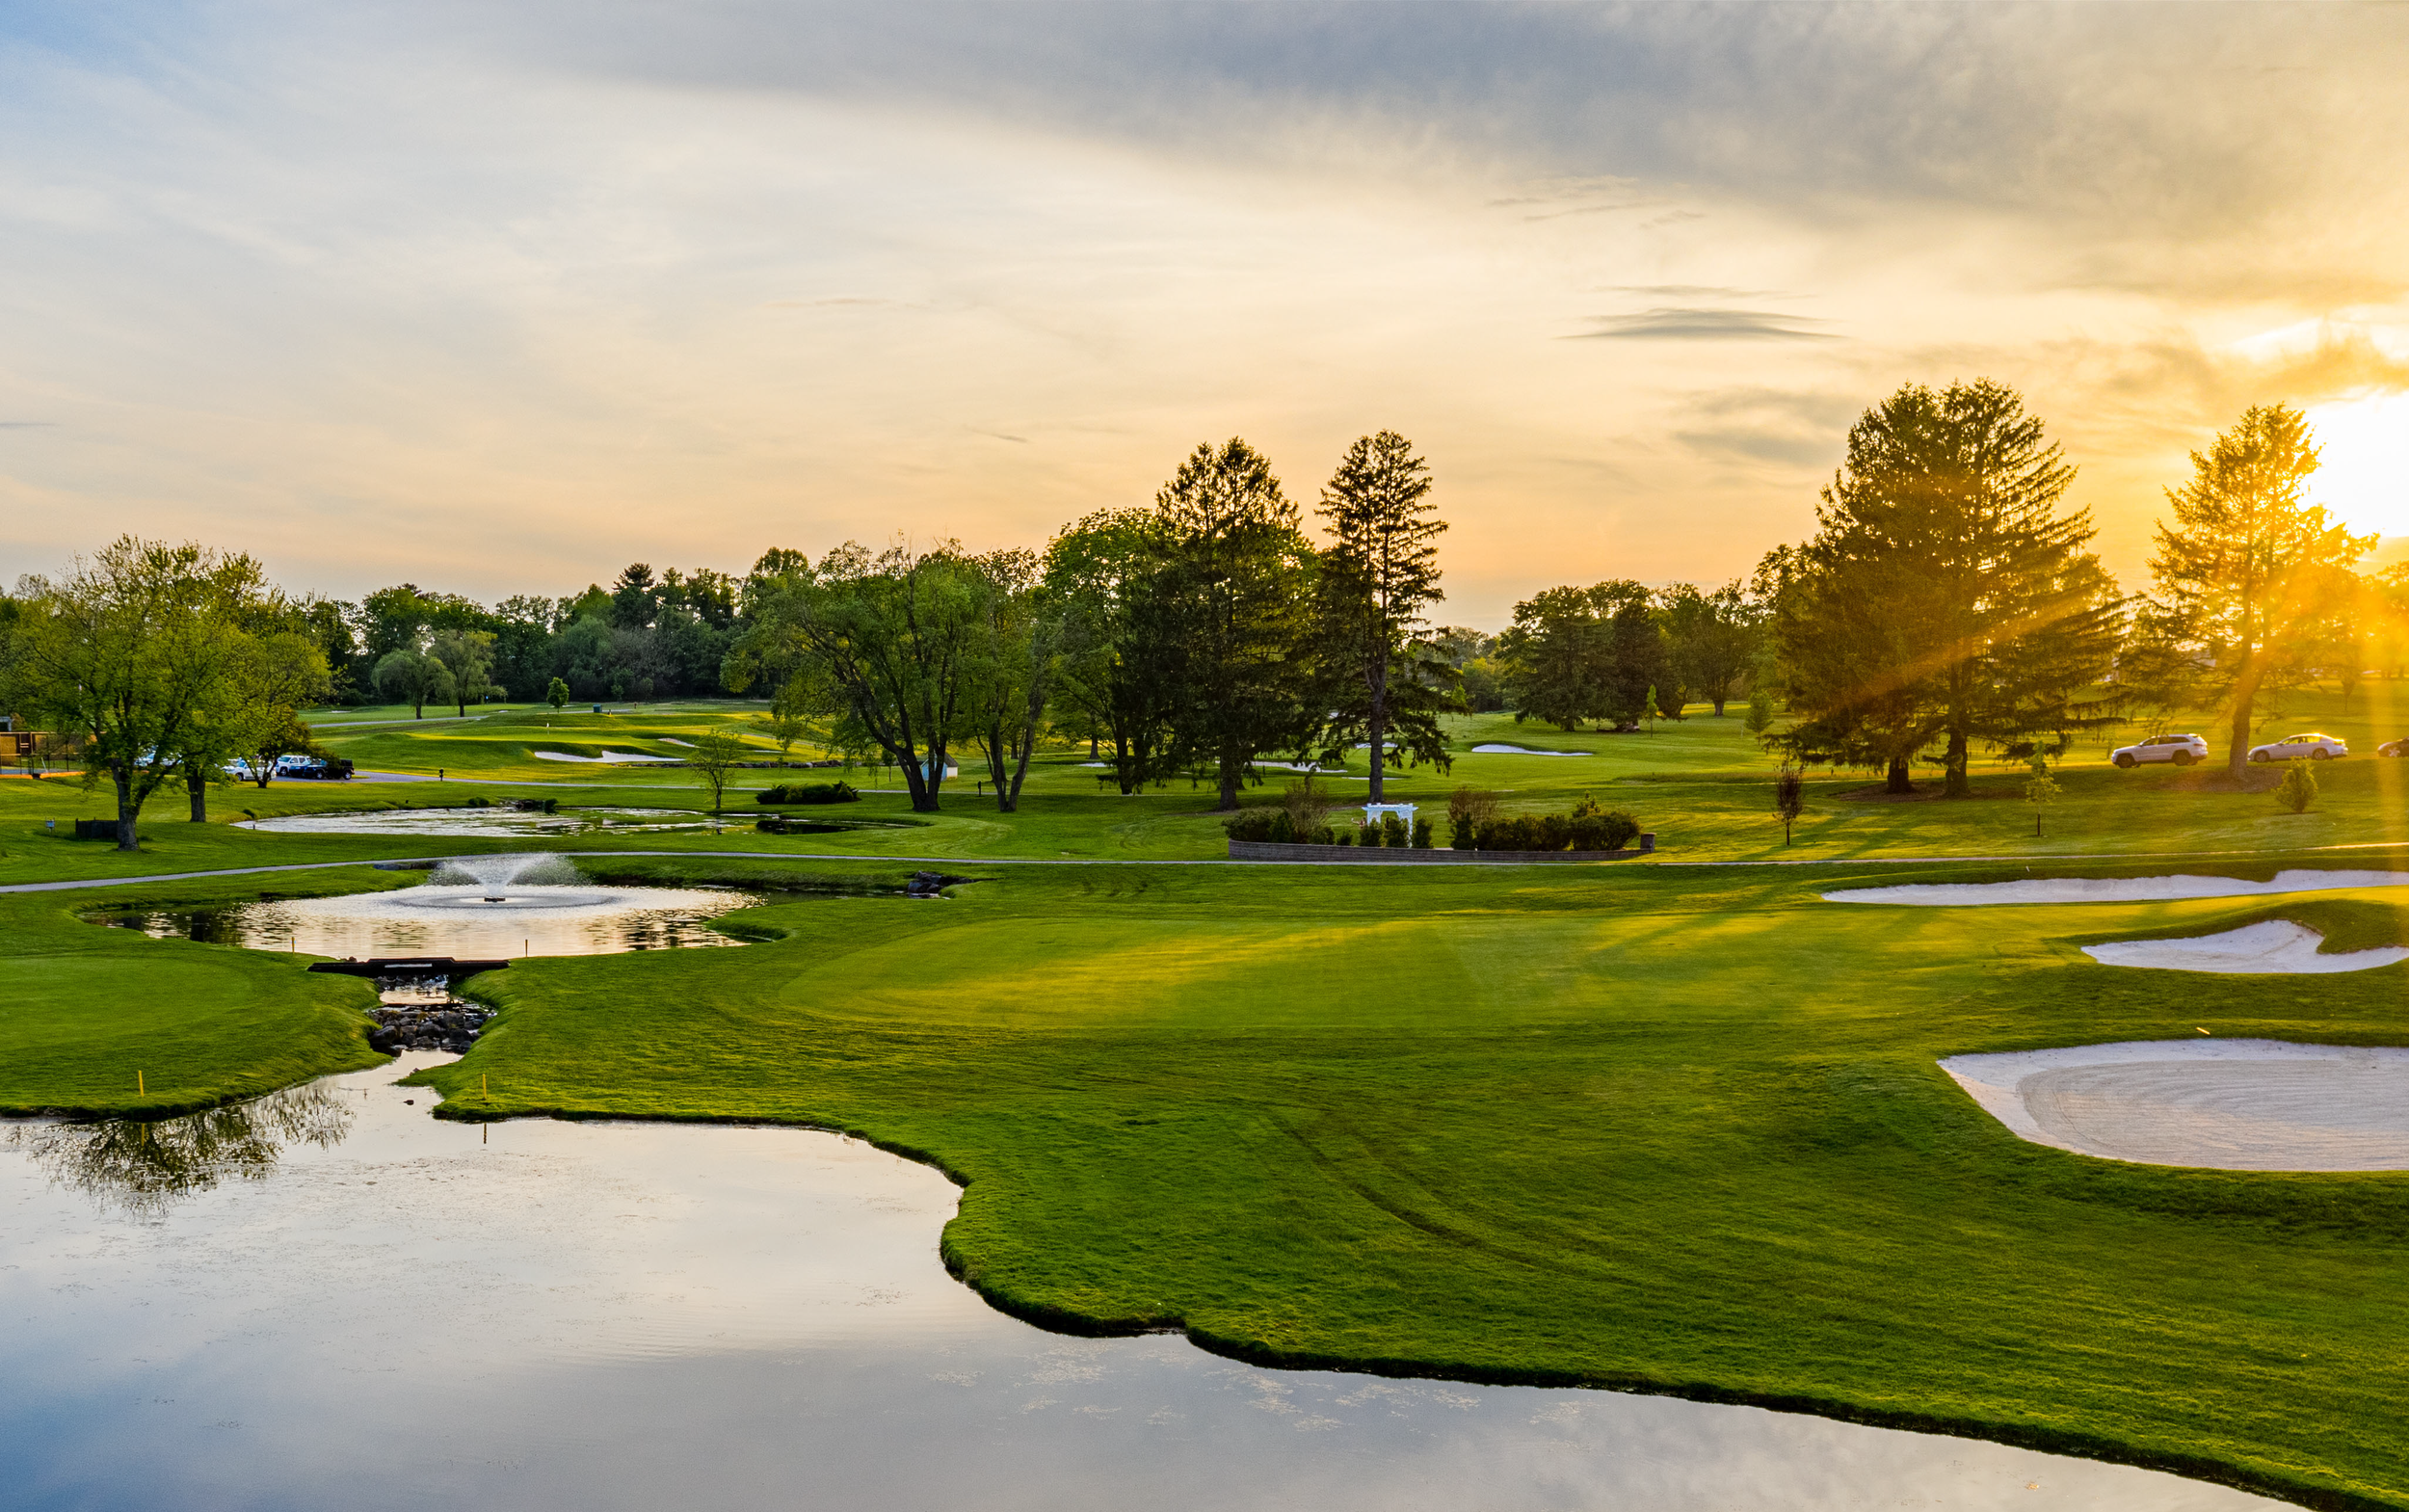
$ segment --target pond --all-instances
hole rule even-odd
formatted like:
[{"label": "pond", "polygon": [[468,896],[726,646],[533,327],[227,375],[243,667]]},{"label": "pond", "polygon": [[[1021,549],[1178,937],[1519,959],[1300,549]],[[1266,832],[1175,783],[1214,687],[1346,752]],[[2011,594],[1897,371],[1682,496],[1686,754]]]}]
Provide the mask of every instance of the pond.
[{"label": "pond", "polygon": [[936,1248],[957,1190],[935,1172],[837,1135],[789,1129],[530,1120],[480,1127],[433,1120],[428,1091],[394,1084],[425,1055],[209,1114],[154,1124],[15,1125],[0,1147],[0,1482],[12,1506],[107,1509],[260,1507],[587,1509],[801,1505],[891,1509],[1522,1509],[2119,1508],[2123,1512],[2222,1512],[2275,1503],[2158,1473],[1984,1444],[1669,1398],[1257,1369],[1204,1353],[1176,1336],[1093,1340],[1050,1335],[995,1313],[945,1273]]},{"label": "pond", "polygon": [[759,900],[729,889],[610,886],[588,881],[558,857],[493,856],[446,861],[421,885],[385,891],[248,903],[207,909],[159,910],[105,915],[106,921],[151,935],[342,958],[434,954],[483,959],[592,954],[665,948],[733,945],[743,942],[709,927],[708,920]]},{"label": "pond", "polygon": [[242,821],[240,827],[273,833],[304,834],[429,835],[475,837],[513,837],[587,833],[603,830],[625,835],[709,828],[709,817],[690,810],[602,806],[561,808],[547,813],[539,807],[524,809],[497,805],[487,807],[379,809],[284,815]]}]

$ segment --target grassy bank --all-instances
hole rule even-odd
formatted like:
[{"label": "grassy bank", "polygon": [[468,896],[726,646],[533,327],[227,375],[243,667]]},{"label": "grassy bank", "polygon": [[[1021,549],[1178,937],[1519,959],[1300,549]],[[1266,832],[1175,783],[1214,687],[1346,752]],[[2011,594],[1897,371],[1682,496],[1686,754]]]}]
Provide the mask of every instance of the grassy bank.
[{"label": "grassy bank", "polygon": [[[305,972],[308,959],[184,942],[149,940],[131,930],[97,927],[79,915],[93,908],[189,907],[258,896],[259,889],[222,883],[169,884],[101,896],[61,892],[0,898],[0,1116],[44,1112],[165,1117],[263,1093],[308,1077],[379,1064],[384,1059],[367,1048],[364,1011],[376,998],[368,983]],[[363,885],[357,874],[344,881],[310,874],[281,889],[286,896]]]},{"label": "grassy bank", "polygon": [[[936,1160],[968,1185],[944,1249],[960,1274],[1008,1310],[1068,1327],[1184,1327],[1209,1346],[1253,1359],[1508,1380],[1578,1382],[1770,1402],[2128,1458],[2340,1504],[2409,1505],[2409,1467],[2394,1407],[2409,1381],[2409,1327],[2395,1305],[2409,1231],[2409,1181],[2397,1177],[2243,1175],[2124,1166],[2020,1143],[1978,1111],[1932,1063],[1947,1053],[2213,1034],[2401,1044],[2403,967],[2316,982],[2194,978],[2096,966],[2076,945],[2107,933],[2204,932],[2295,912],[2366,940],[2398,935],[2398,902],[2378,892],[2321,897],[2304,912],[2255,899],[2105,907],[1919,910],[1822,905],[1797,873],[1352,873],[1129,868],[1002,871],[938,903],[842,897],[781,898],[746,917],[770,942],[743,950],[536,962],[477,983],[505,1012],[464,1062],[428,1074],[454,1117],[530,1113],[788,1120],[841,1127]],[[668,862],[655,875],[720,875],[707,864]]]}]

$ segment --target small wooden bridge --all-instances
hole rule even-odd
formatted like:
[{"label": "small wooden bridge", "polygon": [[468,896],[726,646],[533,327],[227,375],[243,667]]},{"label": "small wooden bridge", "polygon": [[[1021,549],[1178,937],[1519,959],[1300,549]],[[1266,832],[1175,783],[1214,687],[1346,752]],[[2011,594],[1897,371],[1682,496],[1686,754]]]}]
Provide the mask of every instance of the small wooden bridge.
[{"label": "small wooden bridge", "polygon": [[309,971],[371,978],[440,977],[455,981],[485,971],[505,968],[511,964],[508,959],[470,959],[421,956],[403,958],[350,959],[314,963],[308,968]]}]

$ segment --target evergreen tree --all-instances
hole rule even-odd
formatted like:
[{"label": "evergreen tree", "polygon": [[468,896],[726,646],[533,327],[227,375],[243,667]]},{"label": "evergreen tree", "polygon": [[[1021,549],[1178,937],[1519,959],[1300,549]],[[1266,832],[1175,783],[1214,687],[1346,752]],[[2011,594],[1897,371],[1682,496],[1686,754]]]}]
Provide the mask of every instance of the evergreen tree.
[{"label": "evergreen tree", "polygon": [[1316,562],[1301,532],[1299,510],[1284,494],[1265,459],[1235,437],[1218,449],[1201,443],[1157,495],[1155,520],[1162,561],[1159,583],[1151,591],[1178,695],[1169,709],[1176,765],[1206,765],[1216,775],[1219,808],[1236,808],[1238,789],[1261,753],[1303,747],[1311,731],[1309,596]]},{"label": "evergreen tree", "polygon": [[2112,666],[2123,629],[2113,584],[2085,547],[2095,533],[2087,512],[2060,507],[2076,471],[2011,388],[1984,379],[1939,391],[1909,384],[1851,428],[1844,464],[1821,496],[1818,535],[1800,551],[1776,616],[1783,676],[1801,722],[1779,739],[1801,758],[1885,766],[1893,790],[1906,788],[1909,760],[1938,742],[1949,797],[1969,795],[1968,766],[1976,741],[2025,754],[2043,733],[2062,744],[2074,730],[2108,722],[2106,704],[2079,700]]},{"label": "evergreen tree", "polygon": [[2252,407],[2204,453],[2191,453],[2193,476],[2183,488],[2166,490],[2174,520],[2159,526],[2152,569],[2159,596],[2143,616],[2145,642],[2133,665],[2133,678],[2163,700],[2216,703],[2229,720],[2229,771],[2242,777],[2257,708],[2265,696],[2307,679],[2331,651],[2357,585],[2349,566],[2376,544],[2376,535],[2354,536],[2305,496],[2319,459],[2301,412],[2280,404]]},{"label": "evergreen tree", "polygon": [[1323,731],[1325,761],[1335,759],[1361,737],[1369,756],[1368,802],[1385,802],[1384,776],[1391,754],[1411,764],[1429,761],[1444,772],[1449,766],[1438,715],[1455,703],[1448,685],[1457,678],[1442,653],[1416,637],[1427,606],[1443,599],[1435,539],[1447,528],[1426,497],[1432,486],[1427,465],[1403,437],[1388,431],[1355,440],[1323,491],[1319,516],[1328,521],[1333,544],[1320,555],[1318,634],[1330,716]]}]

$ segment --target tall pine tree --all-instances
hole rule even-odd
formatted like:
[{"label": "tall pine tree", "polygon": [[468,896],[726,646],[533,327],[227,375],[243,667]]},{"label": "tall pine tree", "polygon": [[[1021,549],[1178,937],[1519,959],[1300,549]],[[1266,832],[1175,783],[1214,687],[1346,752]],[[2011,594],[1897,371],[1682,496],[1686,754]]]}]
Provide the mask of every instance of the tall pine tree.
[{"label": "tall pine tree", "polygon": [[1843,465],[1821,496],[1818,535],[1807,544],[1777,621],[1785,681],[1800,721],[1782,741],[1802,758],[1884,765],[1893,791],[1907,787],[1908,761],[1938,743],[1948,797],[1969,796],[1969,762],[1976,742],[2021,752],[2045,733],[2062,743],[2075,730],[2106,722],[2106,704],[2081,697],[2113,666],[2123,625],[2114,585],[2086,547],[2095,532],[2086,511],[2062,507],[2076,471],[2012,389],[1987,379],[1939,391],[1909,384],[1853,426]]},{"label": "tall pine tree", "polygon": [[1319,559],[1319,637],[1329,716],[1323,731],[1326,761],[1361,738],[1369,748],[1369,802],[1384,803],[1386,767],[1392,755],[1410,764],[1429,761],[1444,772],[1449,764],[1438,715],[1455,703],[1449,691],[1458,675],[1418,634],[1427,606],[1443,598],[1435,539],[1447,528],[1428,500],[1432,483],[1427,465],[1404,437],[1386,431],[1355,440],[1324,489],[1318,515],[1327,521],[1332,541]]},{"label": "tall pine tree", "polygon": [[[2319,462],[2306,419],[2298,411],[2280,405],[2252,407],[2204,453],[2192,453],[2193,477],[2182,488],[2166,491],[2174,520],[2159,527],[2152,567],[2159,597],[2143,618],[2147,650],[2135,670],[2161,697],[2216,701],[2229,727],[2229,769],[2237,780],[2244,771],[2256,709],[2264,696],[2309,677],[2319,663],[2330,659],[2358,584],[2349,567],[2377,544],[2376,535],[2354,536],[2305,498],[2307,483]],[[2359,668],[2355,644],[2344,652],[2353,675]]]}]

